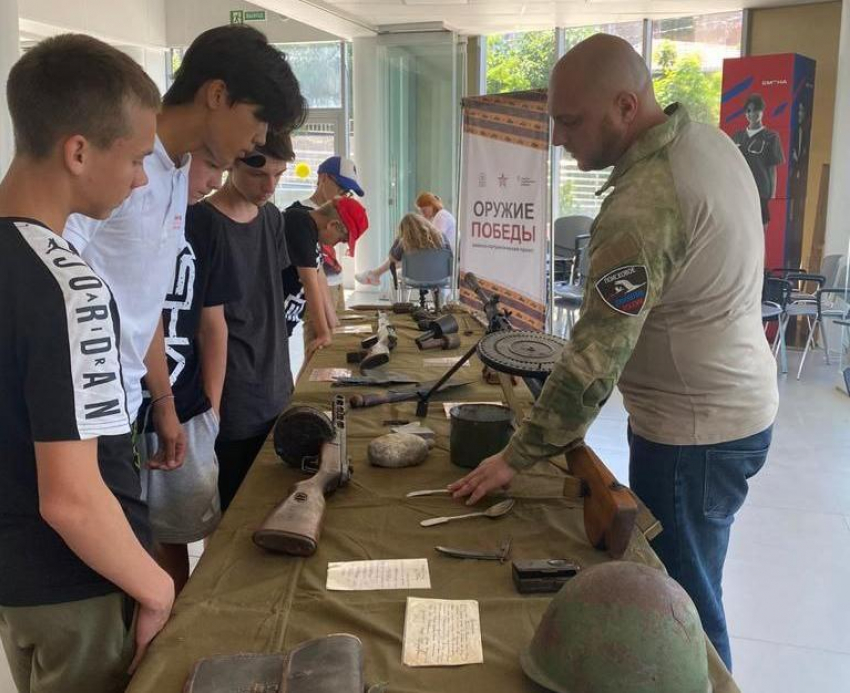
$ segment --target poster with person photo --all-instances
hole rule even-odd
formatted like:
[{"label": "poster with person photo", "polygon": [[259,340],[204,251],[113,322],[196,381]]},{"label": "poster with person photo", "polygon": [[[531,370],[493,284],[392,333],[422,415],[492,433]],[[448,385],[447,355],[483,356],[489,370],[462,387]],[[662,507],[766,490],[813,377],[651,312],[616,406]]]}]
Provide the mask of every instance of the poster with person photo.
[{"label": "poster with person photo", "polygon": [[798,54],[781,54],[724,60],[721,128],[731,137],[748,163],[758,190],[765,229],[766,267],[799,266],[801,260],[814,84],[815,62]]}]

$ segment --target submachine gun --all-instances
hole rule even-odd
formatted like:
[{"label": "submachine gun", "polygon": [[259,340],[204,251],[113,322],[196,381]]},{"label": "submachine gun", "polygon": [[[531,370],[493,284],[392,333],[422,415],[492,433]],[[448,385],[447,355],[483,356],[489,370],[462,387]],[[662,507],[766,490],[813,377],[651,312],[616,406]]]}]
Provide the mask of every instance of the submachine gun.
[{"label": "submachine gun", "polygon": [[[476,350],[481,361],[492,370],[507,377],[499,377],[509,403],[513,398],[509,376],[517,376],[522,378],[535,400],[539,397],[546,379],[567,342],[554,336],[534,331],[514,330],[510,320],[510,311],[500,307],[500,297],[496,294],[489,295],[483,290],[474,274],[468,272],[463,279],[464,285],[475,293],[482,304],[487,321],[487,333],[443,378],[447,380]],[[584,499],[584,518],[586,534],[594,548],[605,550],[614,558],[621,558],[628,547],[637,518],[638,510],[637,503],[628,488],[619,483],[611,472],[587,445],[581,444],[567,451],[566,458],[571,474],[580,480]],[[417,413],[427,413],[427,396],[421,400]]]},{"label": "submachine gun", "polygon": [[258,546],[273,552],[299,556],[310,556],[316,551],[322,527],[326,504],[325,497],[348,483],[353,474],[347,454],[345,411],[345,398],[341,394],[334,397],[332,422],[323,412],[308,406],[293,406],[282,413],[274,426],[274,443],[276,452],[286,464],[314,474],[308,479],[296,483],[291,490],[289,496],[268,515],[253,535],[253,540]]}]

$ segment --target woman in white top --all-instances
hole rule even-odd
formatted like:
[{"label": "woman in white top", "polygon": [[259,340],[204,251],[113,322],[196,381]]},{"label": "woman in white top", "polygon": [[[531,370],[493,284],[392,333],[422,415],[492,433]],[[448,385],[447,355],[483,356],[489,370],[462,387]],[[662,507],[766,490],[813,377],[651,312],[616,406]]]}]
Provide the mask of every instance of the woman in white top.
[{"label": "woman in white top", "polygon": [[416,204],[421,214],[433,224],[437,229],[443,233],[450,248],[454,251],[456,239],[456,221],[452,214],[444,208],[442,201],[438,196],[430,192],[423,192],[417,197]]},{"label": "woman in white top", "polygon": [[[443,234],[444,242],[441,247],[447,247],[454,253],[456,238],[456,221],[450,212],[444,208],[441,199],[436,195],[429,192],[423,192],[417,197],[416,205],[421,215],[431,224],[427,224]],[[388,271],[391,263],[399,263],[402,259],[397,251],[400,246],[397,241],[393,246],[387,259],[382,265],[374,269],[359,273],[355,275],[356,281],[362,284],[373,285],[379,285],[381,276]],[[403,221],[410,217],[418,215],[407,215]]]}]

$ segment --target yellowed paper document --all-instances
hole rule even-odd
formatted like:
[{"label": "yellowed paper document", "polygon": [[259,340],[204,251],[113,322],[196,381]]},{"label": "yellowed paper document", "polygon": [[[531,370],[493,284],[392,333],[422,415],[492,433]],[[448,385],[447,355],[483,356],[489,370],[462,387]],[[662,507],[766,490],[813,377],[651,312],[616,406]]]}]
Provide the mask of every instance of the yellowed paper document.
[{"label": "yellowed paper document", "polygon": [[464,404],[482,404],[503,405],[502,401],[479,401],[477,402],[444,402],[443,406],[446,418],[449,419],[451,418],[450,413],[452,408],[459,405]]},{"label": "yellowed paper document", "polygon": [[427,559],[404,559],[338,562],[329,562],[326,586],[327,590],[345,591],[413,589],[431,589],[431,584]]},{"label": "yellowed paper document", "polygon": [[413,667],[434,666],[455,666],[469,664],[483,663],[483,654],[478,601],[472,600],[445,600],[408,597],[405,618],[403,642],[403,664]]},{"label": "yellowed paper document", "polygon": [[352,373],[350,369],[342,368],[318,368],[312,370],[309,379],[312,382],[332,382],[339,378],[350,377]]},{"label": "yellowed paper document", "polygon": [[[461,357],[457,356],[449,356],[445,357],[436,357],[423,359],[423,365],[427,367],[431,366],[448,367],[454,366]],[[464,368],[470,366],[470,362],[468,361],[463,364]]]}]

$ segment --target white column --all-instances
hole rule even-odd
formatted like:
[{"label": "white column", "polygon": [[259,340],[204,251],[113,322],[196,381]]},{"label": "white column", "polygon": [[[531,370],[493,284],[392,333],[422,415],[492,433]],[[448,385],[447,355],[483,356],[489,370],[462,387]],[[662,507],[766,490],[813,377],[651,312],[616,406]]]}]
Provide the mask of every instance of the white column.
[{"label": "white column", "polygon": [[850,76],[850,0],[843,0],[842,11],[836,91],[834,126],[831,152],[829,193],[824,255],[840,253],[846,255],[850,241],[850,155]]},{"label": "white column", "polygon": [[17,0],[0,0],[0,179],[4,175],[11,161],[14,150],[13,134],[6,99],[6,84],[10,69],[18,59],[20,54],[20,44]]},{"label": "white column", "polygon": [[[353,39],[353,67],[352,76],[354,131],[354,156],[362,186],[366,194],[363,200],[369,215],[370,227],[366,234],[358,241],[354,258],[356,272],[361,272],[379,265],[384,261],[389,250],[391,230],[388,203],[390,173],[387,169],[387,121],[385,91],[385,66],[382,62],[377,38],[368,37]],[[357,285],[357,289],[362,291],[377,288]]]}]

